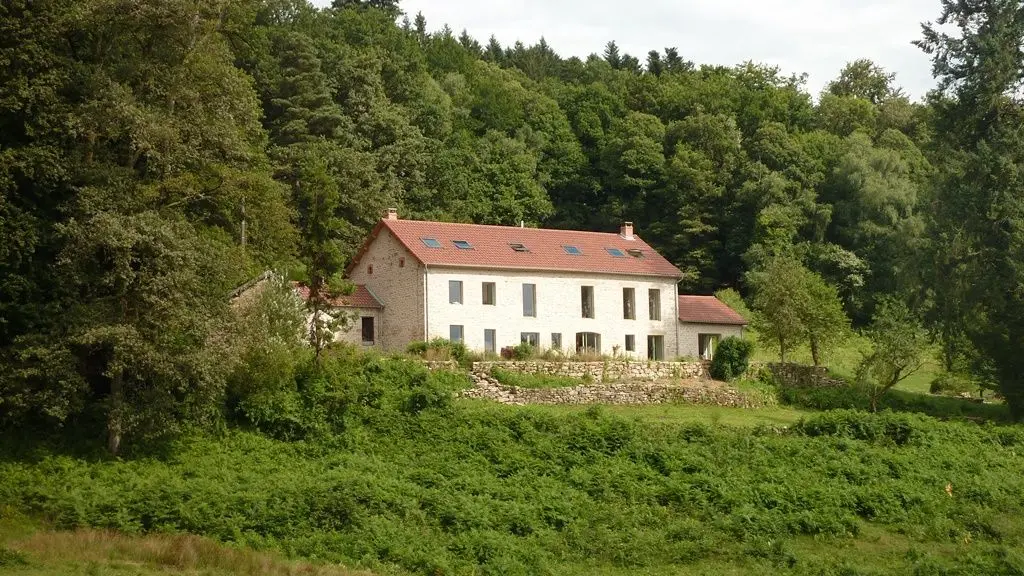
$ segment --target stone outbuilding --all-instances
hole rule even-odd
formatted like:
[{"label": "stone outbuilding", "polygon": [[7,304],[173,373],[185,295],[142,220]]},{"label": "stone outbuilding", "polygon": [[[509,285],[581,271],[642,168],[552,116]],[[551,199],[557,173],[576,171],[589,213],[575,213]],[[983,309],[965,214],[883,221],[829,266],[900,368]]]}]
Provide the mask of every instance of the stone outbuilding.
[{"label": "stone outbuilding", "polygon": [[[343,314],[347,317],[343,323],[344,327],[335,332],[334,341],[369,347],[379,347],[379,334],[383,319],[383,305],[371,291],[364,285],[356,284],[351,294],[337,296],[329,301],[333,309],[328,313],[334,318],[340,318]],[[298,296],[304,301],[308,300],[310,292],[308,287],[299,283],[292,283]]]},{"label": "stone outbuilding", "polygon": [[679,355],[710,360],[720,340],[729,336],[741,337],[748,322],[740,315],[723,302],[712,296],[679,295],[678,299],[679,341]]}]

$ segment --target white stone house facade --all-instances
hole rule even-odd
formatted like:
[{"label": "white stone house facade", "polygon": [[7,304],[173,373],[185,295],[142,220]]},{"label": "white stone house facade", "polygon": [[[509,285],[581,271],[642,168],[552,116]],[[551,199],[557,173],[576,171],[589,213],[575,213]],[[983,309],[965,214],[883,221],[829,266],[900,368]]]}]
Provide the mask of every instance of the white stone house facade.
[{"label": "white stone house facade", "polygon": [[[625,357],[659,359],[673,358],[676,347],[676,281],[672,278],[655,278],[620,275],[601,275],[573,272],[468,269],[464,268],[434,268],[428,272],[425,307],[428,339],[438,337],[463,340],[470,349],[491,352],[526,341],[540,348],[591,352]],[[584,288],[591,288],[592,306],[584,315]],[[484,299],[485,291],[494,298]]]}]

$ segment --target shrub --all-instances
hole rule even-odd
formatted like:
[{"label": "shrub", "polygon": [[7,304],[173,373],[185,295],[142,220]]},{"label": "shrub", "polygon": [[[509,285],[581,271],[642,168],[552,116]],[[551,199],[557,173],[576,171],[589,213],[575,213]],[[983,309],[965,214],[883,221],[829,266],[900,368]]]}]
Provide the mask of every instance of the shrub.
[{"label": "shrub", "polygon": [[536,350],[534,346],[527,342],[523,342],[512,349],[512,358],[516,360],[527,360],[535,357],[536,353]]},{"label": "shrub", "polygon": [[455,342],[442,338],[435,338],[428,342],[416,341],[409,344],[406,349],[407,353],[429,361],[438,361],[453,360],[457,362],[462,366],[472,361],[469,351],[463,342]]},{"label": "shrub", "polygon": [[720,342],[712,360],[709,371],[711,376],[718,380],[728,381],[740,376],[746,372],[749,364],[749,359],[753,351],[753,342],[735,337],[729,337]]},{"label": "shrub", "polygon": [[969,378],[961,375],[948,372],[943,372],[934,378],[930,385],[930,391],[932,394],[951,395],[959,395],[967,393],[975,393],[978,389],[977,384]]},{"label": "shrub", "polygon": [[550,348],[545,350],[537,356],[544,361],[553,362],[557,362],[566,360],[566,355],[563,350],[554,348]]},{"label": "shrub", "polygon": [[418,356],[424,356],[428,349],[428,343],[425,341],[414,341],[409,343],[406,349],[406,352],[411,355]]},{"label": "shrub", "polygon": [[921,436],[937,424],[934,420],[929,421],[901,413],[887,412],[879,414],[852,410],[835,410],[802,419],[792,429],[807,436],[834,436],[874,442],[888,441],[901,446],[907,444],[913,439]]}]

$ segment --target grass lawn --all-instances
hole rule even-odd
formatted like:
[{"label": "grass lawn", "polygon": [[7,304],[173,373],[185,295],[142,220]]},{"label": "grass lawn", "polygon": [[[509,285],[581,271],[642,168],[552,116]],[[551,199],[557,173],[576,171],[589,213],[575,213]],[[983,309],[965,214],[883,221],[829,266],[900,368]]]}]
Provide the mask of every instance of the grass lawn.
[{"label": "grass lawn", "polygon": [[223,545],[207,538],[181,534],[128,535],[102,530],[48,531],[29,521],[14,516],[0,519],[0,573],[23,576],[165,576],[169,575],[212,576],[370,576],[369,572],[347,570],[343,568],[285,560],[276,555]]},{"label": "grass lawn", "polygon": [[646,421],[676,424],[683,423],[702,423],[712,425],[720,424],[729,426],[752,427],[760,425],[781,426],[793,424],[801,418],[816,412],[783,407],[747,408],[720,407],[690,404],[618,405],[601,406],[579,405],[546,405],[508,406],[489,401],[475,400],[462,400],[465,404],[479,410],[506,410],[530,412],[555,415],[574,414],[596,409],[609,414]]}]

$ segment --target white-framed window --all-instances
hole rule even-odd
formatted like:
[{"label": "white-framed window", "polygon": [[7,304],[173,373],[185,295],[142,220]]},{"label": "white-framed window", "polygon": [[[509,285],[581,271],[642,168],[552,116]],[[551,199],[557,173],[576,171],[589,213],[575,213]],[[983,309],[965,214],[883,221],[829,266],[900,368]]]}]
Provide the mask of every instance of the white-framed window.
[{"label": "white-framed window", "polygon": [[464,342],[464,325],[450,325],[449,341],[454,342]]},{"label": "white-framed window", "polygon": [[587,353],[600,354],[601,350],[601,334],[590,332],[581,332],[576,334],[576,345],[577,353]]},{"label": "white-framed window", "polygon": [[496,329],[484,329],[484,347],[485,353],[495,354],[497,350],[496,347]]},{"label": "white-framed window", "polygon": [[537,317],[536,294],[536,285],[523,283],[523,317]]},{"label": "white-framed window", "polygon": [[491,306],[496,305],[496,282],[482,282],[482,304]]},{"label": "white-framed window", "polygon": [[649,289],[649,320],[661,320],[661,293],[660,289]]},{"label": "white-framed window", "polygon": [[463,282],[459,280],[449,280],[449,302],[453,304],[463,304]]},{"label": "white-framed window", "polygon": [[660,361],[664,360],[664,335],[651,335],[647,337],[648,353],[648,360]]},{"label": "white-framed window", "polygon": [[581,308],[583,318],[595,318],[594,299],[594,286],[581,286]]},{"label": "white-framed window", "polygon": [[635,335],[627,334],[625,337],[625,350],[628,352],[635,352],[636,346]]},{"label": "white-framed window", "polygon": [[631,320],[635,319],[636,315],[635,310],[635,288],[623,288],[623,318]]},{"label": "white-framed window", "polygon": [[521,342],[529,344],[534,347],[539,347],[540,334],[533,332],[522,332],[521,335]]},{"label": "white-framed window", "polygon": [[562,348],[562,333],[551,333],[551,348],[558,350]]}]

